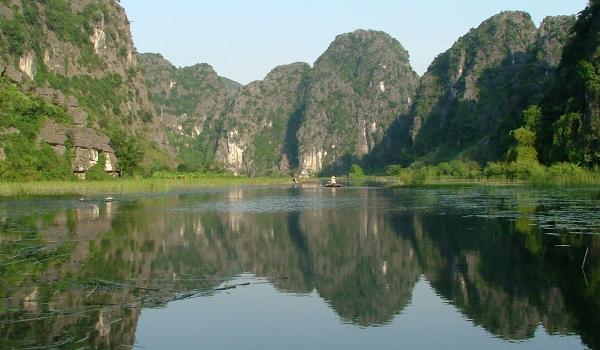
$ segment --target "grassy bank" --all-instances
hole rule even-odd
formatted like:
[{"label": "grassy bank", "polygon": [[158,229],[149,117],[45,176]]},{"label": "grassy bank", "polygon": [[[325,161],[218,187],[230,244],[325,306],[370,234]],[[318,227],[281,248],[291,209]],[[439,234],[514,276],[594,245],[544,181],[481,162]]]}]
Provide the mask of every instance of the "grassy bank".
[{"label": "grassy bank", "polygon": [[435,166],[420,164],[414,164],[405,168],[398,166],[389,166],[386,173],[386,178],[393,183],[392,187],[421,186],[474,185],[525,185],[542,187],[565,186],[591,186],[600,185],[600,169],[585,169],[569,163],[560,163],[547,167],[543,166],[536,162],[489,163],[485,168],[480,168],[475,162],[464,162],[454,161],[449,163],[441,163]]},{"label": "grassy bank", "polygon": [[167,192],[185,189],[217,187],[222,186],[251,185],[269,185],[291,183],[290,178],[264,178],[226,177],[209,177],[203,178],[159,179],[154,178],[138,179],[119,179],[100,181],[54,181],[32,182],[0,182],[0,197],[9,198],[43,196],[82,196],[89,195],[135,193],[140,192]]}]

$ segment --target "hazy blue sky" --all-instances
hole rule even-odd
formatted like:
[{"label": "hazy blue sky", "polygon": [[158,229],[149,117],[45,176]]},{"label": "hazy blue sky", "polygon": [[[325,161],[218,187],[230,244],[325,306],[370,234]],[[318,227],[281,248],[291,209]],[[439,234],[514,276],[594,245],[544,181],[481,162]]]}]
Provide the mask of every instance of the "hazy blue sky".
[{"label": "hazy blue sky", "polygon": [[410,53],[412,66],[421,75],[435,56],[449,48],[457,38],[489,17],[503,10],[522,10],[530,13],[534,21],[538,25],[546,15],[576,14],[586,6],[588,0],[446,0],[386,0],[306,0],[302,1],[272,0],[175,0],[168,1],[121,0],[131,21],[134,41],[139,52],[158,52],[177,66],[186,66],[205,62],[211,64],[219,74],[244,83],[263,78],[274,66],[300,61],[312,64],[327,48],[336,35],[360,28],[382,30],[399,40]]}]

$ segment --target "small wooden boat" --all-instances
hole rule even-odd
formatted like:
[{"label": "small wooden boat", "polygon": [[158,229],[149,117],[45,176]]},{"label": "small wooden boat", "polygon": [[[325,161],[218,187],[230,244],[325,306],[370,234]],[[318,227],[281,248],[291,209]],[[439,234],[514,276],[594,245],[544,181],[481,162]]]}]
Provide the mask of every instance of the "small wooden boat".
[{"label": "small wooden boat", "polygon": [[345,185],[338,183],[328,183],[324,185],[324,187],[333,188],[345,187],[343,186]]},{"label": "small wooden boat", "polygon": [[332,176],[328,182],[323,186],[325,187],[334,188],[343,187],[343,185],[338,183],[337,184],[336,177],[334,176]]},{"label": "small wooden boat", "polygon": [[336,178],[335,176],[332,176],[328,182],[324,185],[324,187],[328,187],[333,188],[343,187],[344,185],[337,183]]}]

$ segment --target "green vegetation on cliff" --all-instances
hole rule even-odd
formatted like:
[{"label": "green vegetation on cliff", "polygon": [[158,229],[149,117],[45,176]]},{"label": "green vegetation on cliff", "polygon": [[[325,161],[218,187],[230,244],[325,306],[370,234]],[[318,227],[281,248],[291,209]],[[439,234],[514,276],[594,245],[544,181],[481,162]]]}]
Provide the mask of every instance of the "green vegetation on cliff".
[{"label": "green vegetation on cliff", "polygon": [[63,109],[49,104],[38,98],[26,95],[15,85],[1,77],[0,82],[0,180],[23,181],[73,178],[73,174],[70,160],[73,150],[66,148],[64,156],[57,155],[49,145],[37,142],[38,133],[44,121],[48,119],[63,123],[72,123],[71,119]]},{"label": "green vegetation on cliff", "polygon": [[520,12],[504,12],[487,20],[457,41],[450,50],[437,57],[423,77],[412,113],[408,140],[411,158],[434,163],[460,158],[483,162],[502,159],[512,141],[510,131],[521,127],[521,114],[526,107],[540,102],[553,71],[552,58],[564,43],[565,34],[572,22],[569,17],[547,18],[538,31],[528,14]]},{"label": "green vegetation on cliff", "polygon": [[544,115],[540,128],[540,135],[537,144],[544,162],[567,161],[587,166],[600,165],[600,38],[598,34],[600,30],[600,1],[592,0],[586,8],[579,15],[577,20],[570,33],[569,39],[564,49],[557,76],[552,88],[546,97],[543,105]]}]

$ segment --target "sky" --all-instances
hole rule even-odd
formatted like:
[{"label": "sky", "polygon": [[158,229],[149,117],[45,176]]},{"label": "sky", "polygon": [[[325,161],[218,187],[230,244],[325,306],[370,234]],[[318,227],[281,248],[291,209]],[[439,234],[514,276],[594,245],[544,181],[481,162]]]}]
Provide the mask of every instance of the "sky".
[{"label": "sky", "polygon": [[131,22],[133,39],[138,51],[159,53],[178,67],[193,65],[197,63],[210,63],[218,74],[245,84],[253,80],[263,79],[266,74],[276,66],[296,62],[306,62],[312,64],[327,48],[336,35],[360,29],[382,30],[395,38],[409,51],[412,67],[421,76],[436,56],[450,48],[457,39],[486,19],[504,10],[522,10],[530,13],[537,26],[545,16],[575,14],[585,7],[587,0],[412,0],[199,0],[150,1],[146,0],[120,0]]}]

